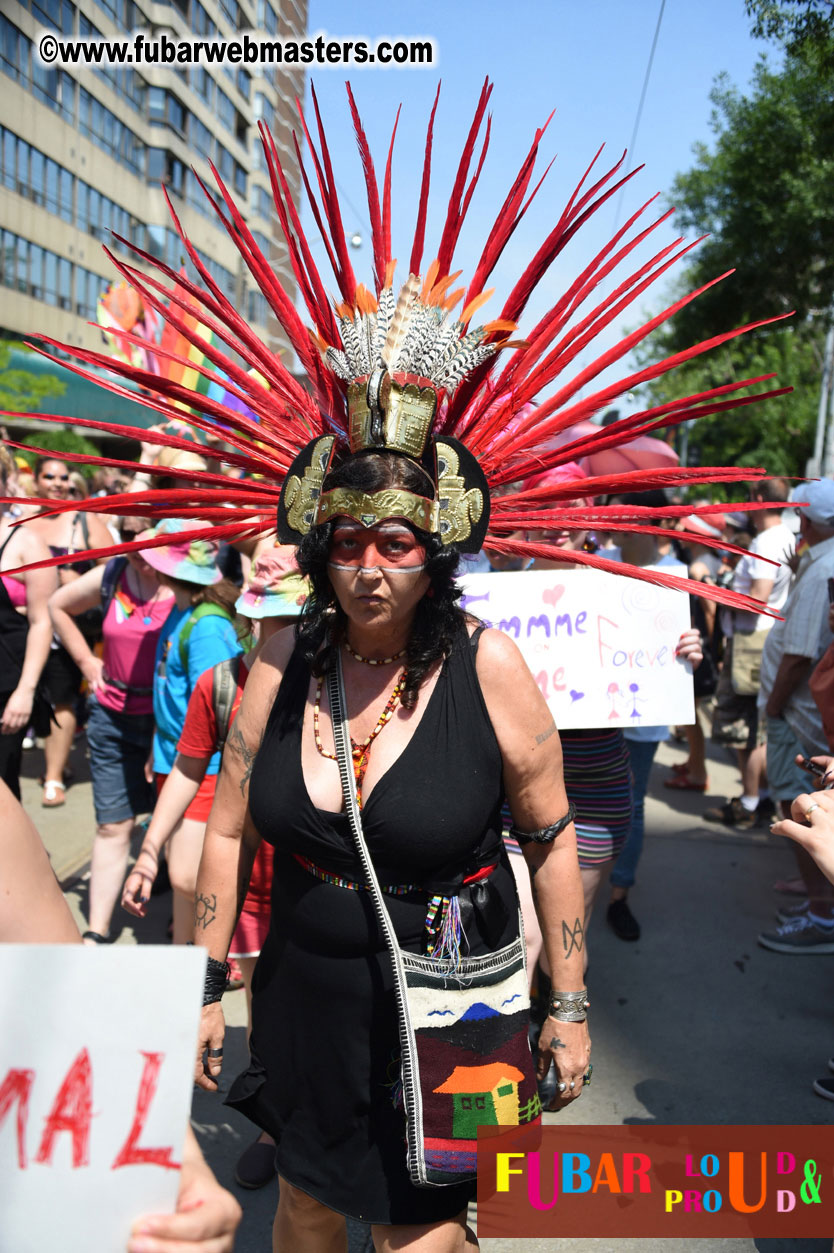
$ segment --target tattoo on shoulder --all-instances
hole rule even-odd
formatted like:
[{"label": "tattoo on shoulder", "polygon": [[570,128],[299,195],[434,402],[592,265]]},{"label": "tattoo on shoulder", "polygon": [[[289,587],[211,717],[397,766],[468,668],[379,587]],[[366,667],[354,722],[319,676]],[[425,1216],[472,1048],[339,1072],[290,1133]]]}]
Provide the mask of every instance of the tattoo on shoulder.
[{"label": "tattoo on shoulder", "polygon": [[554,734],[558,730],[554,721],[545,732],[538,734],[535,738],[536,744],[542,744]]},{"label": "tattoo on shoulder", "polygon": [[227,745],[241,760],[244,768],[240,781],[240,788],[242,795],[246,795],[246,789],[250,779],[257,755],[257,750],[250,749],[237,725],[233,724],[228,738]]},{"label": "tattoo on shoulder", "polygon": [[216,918],[217,901],[216,894],[197,894],[195,898],[195,907],[194,912],[195,928],[207,929]]},{"label": "tattoo on shoulder", "polygon": [[565,959],[569,958],[575,950],[581,953],[584,940],[584,932],[581,920],[577,917],[572,927],[564,920],[562,920],[562,931],[563,945],[565,949]]}]

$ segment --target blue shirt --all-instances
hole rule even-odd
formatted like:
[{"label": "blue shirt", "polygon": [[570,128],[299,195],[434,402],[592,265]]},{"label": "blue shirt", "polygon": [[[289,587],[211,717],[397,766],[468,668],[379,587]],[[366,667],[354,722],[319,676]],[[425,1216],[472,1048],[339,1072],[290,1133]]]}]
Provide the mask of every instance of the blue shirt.
[{"label": "blue shirt", "polygon": [[[180,656],[179,639],[182,629],[192,613],[192,608],[178,609],[175,605],[162,628],[156,652],[153,702],[156,727],[153,751],[153,768],[156,773],[170,774],[177,754],[177,744],[183,728],[189,699],[199,677],[205,670],[243,651],[232,623],[225,617],[213,614],[200,617],[193,626],[186,645],[187,669],[183,668]],[[217,774],[220,766],[220,753],[214,753],[206,773]]]}]

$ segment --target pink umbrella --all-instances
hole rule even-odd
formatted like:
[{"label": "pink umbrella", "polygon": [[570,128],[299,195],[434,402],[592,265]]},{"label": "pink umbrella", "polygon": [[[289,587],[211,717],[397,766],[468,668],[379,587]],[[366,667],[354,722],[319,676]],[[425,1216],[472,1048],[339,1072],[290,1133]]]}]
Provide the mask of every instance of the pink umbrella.
[{"label": "pink umbrella", "polygon": [[[647,470],[673,466],[679,463],[678,455],[672,446],[661,439],[642,434],[627,443],[593,452],[586,456],[578,456],[576,460],[589,476],[607,476],[635,470]],[[588,436],[601,434],[605,429],[589,421],[581,421],[562,432],[553,440],[548,442],[548,447],[561,447]]]}]

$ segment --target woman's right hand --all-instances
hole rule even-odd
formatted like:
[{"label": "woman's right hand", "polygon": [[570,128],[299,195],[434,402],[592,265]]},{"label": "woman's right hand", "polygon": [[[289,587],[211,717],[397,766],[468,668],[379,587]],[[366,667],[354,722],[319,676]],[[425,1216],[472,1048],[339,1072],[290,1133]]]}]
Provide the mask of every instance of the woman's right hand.
[{"label": "woman's right hand", "polygon": [[222,1069],[222,1056],[225,1031],[225,1021],[220,1001],[202,1007],[194,1080],[198,1087],[211,1091],[216,1091],[218,1086],[217,1081]]},{"label": "woman's right hand", "polygon": [[83,676],[87,683],[89,692],[91,695],[106,684],[103,676],[104,666],[103,659],[90,652],[88,659],[84,660],[80,667]]},{"label": "woman's right hand", "polygon": [[121,904],[126,911],[143,919],[147,912],[147,906],[156,877],[158,861],[152,858],[146,849],[142,849],[135,865],[126,880],[122,893]]}]

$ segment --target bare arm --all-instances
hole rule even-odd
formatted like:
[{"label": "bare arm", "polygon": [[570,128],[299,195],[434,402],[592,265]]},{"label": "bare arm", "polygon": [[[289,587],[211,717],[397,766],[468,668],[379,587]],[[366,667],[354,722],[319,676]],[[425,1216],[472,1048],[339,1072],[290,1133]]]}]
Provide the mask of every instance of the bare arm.
[{"label": "bare arm", "polygon": [[[502,754],[505,788],[515,825],[523,832],[535,831],[555,823],[569,811],[563,778],[561,744],[553,718],[528,668],[516,646],[502,633],[490,630],[481,635],[477,657],[477,668],[486,704]],[[523,851],[533,878],[536,906],[555,991],[576,992],[583,988],[584,901],[576,850],[575,828],[571,822],[552,842],[526,844]],[[550,1065],[548,1051],[555,1059],[560,1079],[568,1084],[572,1078],[579,1085],[591,1051],[586,1023],[563,1023],[548,1017],[543,1028],[538,1066],[541,1074]]]},{"label": "bare arm", "polygon": [[806,678],[812,666],[812,659],[801,655],[784,653],[780,662],[769,699],[766,706],[766,712],[770,717],[779,718],[794,692]]},{"label": "bare arm", "polygon": [[144,917],[154,881],[158,872],[160,852],[197,794],[211,757],[198,758],[178,753],[171,771],[167,777],[156,802],[151,820],[135,864],[126,880],[121,901],[123,908],[139,917]]},{"label": "bare arm", "polygon": [[36,829],[5,783],[0,780],[0,811],[4,817],[0,825],[0,863],[4,867],[0,888],[0,943],[80,943],[80,936]]},{"label": "bare arm", "polygon": [[[252,865],[260,840],[249,816],[248,800],[251,775],[272,705],[294,645],[294,632],[290,629],[278,633],[264,646],[249,675],[239,710],[227,739],[211,814],[208,822],[196,886],[194,942],[206,948],[211,959],[224,961],[248,884]],[[225,1026],[219,1002],[203,1008],[195,1082],[212,1091],[222,1067],[222,1056],[209,1056],[204,1067],[203,1052],[221,1050]]]},{"label": "bare arm", "polygon": [[49,599],[49,612],[54,630],[72,659],[77,664],[93,691],[101,680],[101,662],[94,654],[74,620],[76,616],[101,605],[101,591],[105,565],[98,565],[62,586]]},{"label": "bare arm", "polygon": [[[53,568],[27,570],[24,575],[26,594],[26,611],[29,627],[21,673],[17,686],[7,701],[0,723],[0,732],[8,734],[25,728],[30,718],[36,689],[49,652],[52,635],[52,629],[47,606],[49,597],[57,584],[57,577]],[[12,549],[11,560],[21,565],[48,559],[50,552],[39,536],[20,528],[19,535],[8,547]]]}]

